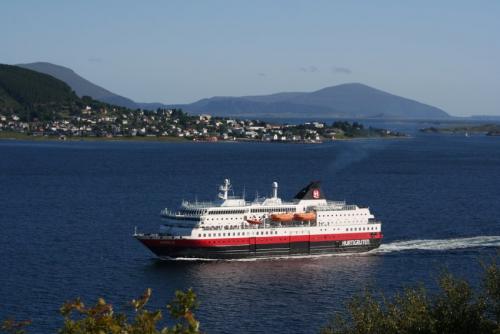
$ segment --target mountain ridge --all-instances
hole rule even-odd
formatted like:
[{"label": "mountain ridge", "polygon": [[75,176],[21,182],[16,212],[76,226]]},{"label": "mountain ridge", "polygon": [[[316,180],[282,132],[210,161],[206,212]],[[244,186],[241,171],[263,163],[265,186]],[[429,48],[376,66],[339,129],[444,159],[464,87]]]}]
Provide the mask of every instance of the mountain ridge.
[{"label": "mountain ridge", "polygon": [[130,99],[114,93],[82,77],[73,70],[67,67],[46,62],[35,62],[33,63],[17,64],[17,66],[50,75],[68,84],[75,92],[79,97],[90,96],[95,99],[112,105],[117,105],[132,109],[139,109],[140,107],[136,102]]},{"label": "mountain ridge", "polygon": [[237,117],[302,118],[307,117],[330,118],[386,118],[409,119],[441,119],[451,117],[444,110],[409,98],[401,97],[361,83],[348,83],[327,87],[310,92],[281,92],[265,95],[229,96],[217,96],[206,98],[187,104],[165,104],[156,102],[146,103],[140,103],[114,93],[87,80],[69,68],[45,62],[35,62],[37,63],[19,64],[19,66],[51,75],[67,83],[80,97],[86,95],[103,102],[133,109],[155,110],[159,108],[182,108],[188,112],[202,114],[210,114],[218,116]]},{"label": "mountain ridge", "polygon": [[347,83],[328,87],[310,92],[285,92],[266,95],[254,95],[235,97],[218,96],[199,100],[191,104],[180,105],[188,111],[213,114],[220,116],[244,116],[269,115],[289,117],[295,116],[357,118],[413,118],[417,119],[428,118],[446,118],[450,117],[444,110],[410,99],[402,97],[359,83]]}]

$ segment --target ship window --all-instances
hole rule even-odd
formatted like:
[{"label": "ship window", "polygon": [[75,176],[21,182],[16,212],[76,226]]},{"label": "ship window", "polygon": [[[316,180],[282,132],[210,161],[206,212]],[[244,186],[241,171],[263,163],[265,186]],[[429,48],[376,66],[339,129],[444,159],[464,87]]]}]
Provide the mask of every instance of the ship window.
[{"label": "ship window", "polygon": [[203,234],[203,237],[206,237],[206,234]]},{"label": "ship window", "polygon": [[198,234],[198,237],[201,237],[201,234]]}]

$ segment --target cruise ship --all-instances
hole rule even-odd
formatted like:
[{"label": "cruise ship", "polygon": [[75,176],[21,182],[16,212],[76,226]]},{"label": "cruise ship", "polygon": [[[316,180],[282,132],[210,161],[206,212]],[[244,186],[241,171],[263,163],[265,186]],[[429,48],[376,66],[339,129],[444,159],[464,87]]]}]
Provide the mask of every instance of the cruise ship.
[{"label": "cruise ship", "polygon": [[179,209],[174,211],[167,209],[160,211],[163,221],[158,233],[134,233],[134,237],[161,259],[239,259],[244,258],[304,256],[342,252],[364,252],[379,247],[382,239],[381,222],[377,220],[368,208],[347,204],[343,201],[332,201],[325,199],[319,181],[312,182],[298,192],[292,201],[285,201],[278,197],[278,182],[272,182],[272,195],[267,198],[257,198],[253,201],[246,201],[243,197],[230,196],[232,189],[230,181],[226,179],[220,187],[217,202],[193,202],[183,201]]}]

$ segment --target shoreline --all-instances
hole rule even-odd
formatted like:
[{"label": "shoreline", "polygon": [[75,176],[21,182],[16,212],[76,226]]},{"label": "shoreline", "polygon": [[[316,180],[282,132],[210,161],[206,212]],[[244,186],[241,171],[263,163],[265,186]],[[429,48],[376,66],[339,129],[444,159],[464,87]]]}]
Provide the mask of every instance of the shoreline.
[{"label": "shoreline", "polygon": [[274,144],[305,144],[316,145],[338,141],[379,140],[408,139],[412,136],[395,136],[373,137],[338,138],[333,140],[328,139],[318,142],[290,141],[268,141],[248,139],[224,140],[212,141],[196,140],[192,140],[180,137],[167,137],[137,136],[107,137],[67,137],[63,139],[53,136],[34,136],[21,133],[11,132],[4,132],[0,131],[0,141],[23,141],[46,142],[144,142],[187,143],[251,143]]}]

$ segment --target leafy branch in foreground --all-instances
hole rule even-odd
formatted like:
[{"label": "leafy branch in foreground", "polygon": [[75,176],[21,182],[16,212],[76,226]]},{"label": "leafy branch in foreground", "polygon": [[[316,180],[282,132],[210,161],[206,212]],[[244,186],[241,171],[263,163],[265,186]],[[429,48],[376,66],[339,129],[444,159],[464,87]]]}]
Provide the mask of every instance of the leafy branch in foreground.
[{"label": "leafy branch in foreground", "polygon": [[131,304],[135,313],[135,317],[133,321],[129,322],[126,315],[114,313],[112,305],[106,303],[104,299],[100,298],[95,306],[90,307],[86,307],[80,299],[65,303],[61,308],[61,313],[64,317],[64,327],[58,332],[61,334],[85,334],[89,333],[96,334],[112,333],[129,334],[193,334],[200,333],[199,327],[199,323],[194,316],[193,310],[197,308],[196,295],[190,288],[187,292],[177,291],[175,297],[171,304],[167,305],[171,318],[175,321],[175,325],[170,328],[168,327],[158,328],[159,322],[163,319],[163,315],[161,310],[150,311],[145,308],[151,296],[151,289],[147,289],[143,295],[136,300],[132,300]]},{"label": "leafy branch in foreground", "polygon": [[346,307],[346,314],[336,313],[334,317],[320,332],[324,334],[368,334],[425,333],[448,333],[452,334],[467,333],[500,333],[500,276],[499,257],[497,256],[488,264],[483,264],[484,272],[481,291],[475,292],[466,281],[455,278],[449,274],[442,275],[439,281],[439,292],[431,296],[423,287],[415,288],[408,288],[390,300],[381,293],[375,295],[368,290],[348,301]]},{"label": "leafy branch in foreground", "polygon": [[26,327],[32,322],[28,320],[24,321],[16,321],[12,319],[6,319],[8,320],[4,320],[0,326],[0,333],[17,334],[24,334],[26,333],[25,328]]},{"label": "leafy branch in foreground", "polygon": [[[159,323],[163,318],[162,310],[151,311],[147,310],[146,306],[151,296],[151,289],[147,289],[145,293],[139,298],[130,302],[135,314],[134,320],[129,321],[126,315],[121,313],[115,313],[112,306],[100,297],[95,305],[88,307],[78,298],[72,301],[67,302],[60,308],[60,312],[64,319],[63,327],[58,332],[62,334],[200,334],[199,323],[196,319],[193,312],[198,306],[195,293],[190,289],[185,292],[181,291],[176,291],[174,300],[167,307],[174,323],[172,327],[161,327]],[[25,328],[31,323],[27,321],[17,322],[13,320],[5,320],[0,327],[0,333],[17,334],[26,334]]]}]

